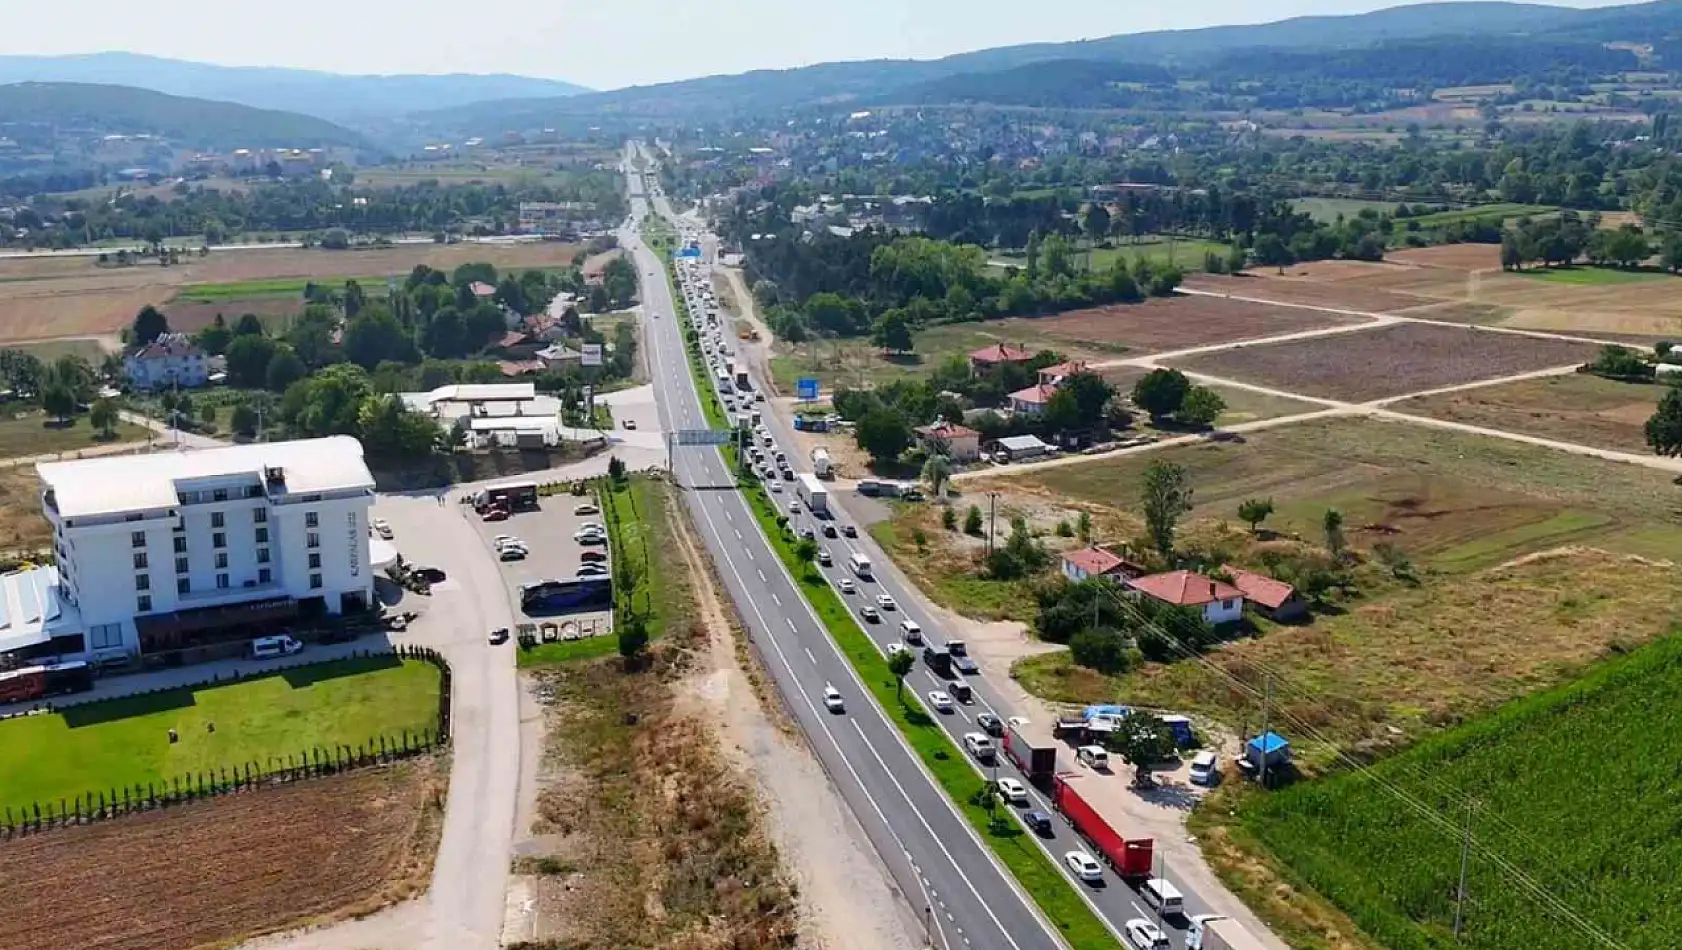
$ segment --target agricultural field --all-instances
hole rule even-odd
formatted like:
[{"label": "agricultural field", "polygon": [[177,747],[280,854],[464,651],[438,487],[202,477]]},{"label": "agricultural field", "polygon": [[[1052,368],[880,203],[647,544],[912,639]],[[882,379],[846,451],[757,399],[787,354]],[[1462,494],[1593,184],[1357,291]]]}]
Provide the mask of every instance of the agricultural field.
[{"label": "agricultural field", "polygon": [[1535,268],[1512,272],[1517,276],[1530,280],[1558,284],[1598,287],[1674,280],[1676,276],[1657,269],[1645,269],[1627,270],[1609,267],[1581,266]]},{"label": "agricultural field", "polygon": [[[188,947],[227,946],[258,934],[369,913],[426,890],[440,827],[446,776],[433,761],[423,758],[27,837],[0,844],[0,900],[10,911],[0,917],[0,950],[39,950],[46,947],[76,947],[103,950],[177,950]],[[122,886],[111,887],[113,868],[122,868]]]},{"label": "agricultural field", "polygon": [[1435,228],[1457,223],[1480,221],[1503,221],[1528,216],[1535,217],[1556,212],[1558,208],[1551,206],[1510,203],[1494,203],[1451,210],[1424,215],[1407,219],[1423,228]]},{"label": "agricultural field", "polygon": [[[1215,421],[1216,428],[1312,412],[1326,407],[1310,401],[1263,393],[1244,388],[1212,383],[1204,385],[1221,396],[1227,408]],[[1123,394],[1129,393],[1136,382],[1149,371],[1143,367],[1120,366],[1101,369],[1100,374]],[[1145,430],[1154,429],[1148,417],[1141,414],[1135,418],[1133,425]],[[1184,432],[1164,429],[1166,434],[1178,435]]]},{"label": "agricultural field", "polygon": [[1296,211],[1309,213],[1316,221],[1333,222],[1339,217],[1354,218],[1362,211],[1370,210],[1382,213],[1392,213],[1397,206],[1397,202],[1357,199],[1314,197],[1294,199],[1292,205]]},{"label": "agricultural field", "polygon": [[[16,808],[114,787],[168,782],[185,774],[251,762],[267,765],[271,756],[283,756],[318,747],[327,748],[436,729],[439,688],[438,668],[426,662],[374,657],[313,665],[224,685],[179,690],[68,707],[54,714],[10,719],[0,723],[0,802]],[[167,741],[171,727],[180,735],[177,743]]]},{"label": "agricultural field", "polygon": [[1586,374],[1571,374],[1516,382],[1401,401],[1388,406],[1395,411],[1635,453],[1648,452],[1643,428],[1666,387],[1620,382]]},{"label": "agricultural field", "polygon": [[[1404,310],[1433,302],[1430,298],[1357,285],[1347,286],[1308,278],[1314,265],[1300,265],[1286,268],[1284,276],[1276,275],[1273,270],[1254,270],[1238,276],[1222,276],[1202,274],[1188,275],[1182,284],[1184,288],[1256,301],[1365,314],[1383,313]],[[1360,262],[1330,262],[1336,264]]]},{"label": "agricultural field", "polygon": [[1386,252],[1385,261],[1391,263],[1444,268],[1463,271],[1500,270],[1500,246],[1492,244],[1462,243],[1403,249]]},{"label": "agricultural field", "polygon": [[[1673,764],[1682,753],[1670,714],[1682,700],[1682,639],[1673,636],[1605,664],[1578,682],[1522,700],[1380,763],[1369,774],[1347,774],[1243,801],[1236,820],[1296,877],[1344,909],[1377,942],[1394,949],[1446,945],[1459,869],[1462,824],[1469,820],[1475,842],[1467,881],[1471,897],[1459,946],[1475,950],[1578,948],[1591,940],[1514,881],[1517,871],[1621,947],[1650,950],[1672,946],[1682,927],[1682,883],[1673,871],[1682,857],[1674,830],[1682,815],[1673,787]],[[1424,804],[1434,820],[1403,803],[1390,788]],[[1608,807],[1585,807],[1585,790]]]},{"label": "agricultural field", "polygon": [[1473,329],[1413,323],[1400,323],[1365,331],[1283,343],[1253,346],[1173,360],[1183,369],[1324,398],[1361,402],[1536,370],[1588,362],[1598,349],[1592,344],[1491,333]]},{"label": "agricultural field", "polygon": [[1332,506],[1343,512],[1349,544],[1360,551],[1384,542],[1408,554],[1422,567],[1458,575],[1563,545],[1590,545],[1621,554],[1682,561],[1682,516],[1670,476],[1662,471],[1574,455],[1524,443],[1374,419],[1315,419],[1248,434],[1243,443],[1208,443],[999,476],[964,485],[972,495],[993,488],[1059,505],[1079,504],[1126,511],[1135,507],[1144,469],[1159,458],[1185,466],[1195,493],[1192,520],[1234,521],[1236,505],[1247,497],[1272,497],[1278,510],[1266,526],[1286,537],[1319,538],[1323,511]]},{"label": "agricultural field", "polygon": [[89,423],[86,415],[77,417],[68,425],[61,426],[44,414],[30,412],[7,418],[0,417],[0,461],[44,455],[73,456],[84,450],[105,449],[125,443],[146,442],[151,434],[150,430],[125,422],[119,422],[114,428],[114,438],[107,440]]},{"label": "agricultural field", "polygon": [[338,251],[295,248],[257,248],[214,252],[206,256],[189,255],[172,267],[143,263],[127,267],[100,267],[92,257],[45,257],[0,259],[0,344],[69,337],[115,335],[144,305],[166,306],[190,286],[189,303],[222,302],[223,312],[236,315],[249,309],[247,302],[273,296],[281,285],[298,287],[310,280],[338,282],[350,278],[381,280],[380,275],[403,276],[420,264],[448,270],[468,261],[487,261],[503,269],[554,267],[569,264],[578,247],[550,242],[495,244],[466,242],[450,245],[420,244]]},{"label": "agricultural field", "polygon": [[1152,298],[1137,304],[1120,304],[1074,311],[1036,319],[1024,324],[1043,336],[1073,346],[1083,343],[1093,349],[1135,353],[1154,353],[1220,343],[1227,343],[1363,322],[1361,318],[1198,295],[1177,295],[1166,298]]},{"label": "agricultural field", "polygon": [[[1124,238],[1107,247],[1099,246],[1087,251],[1083,245],[1072,257],[1076,267],[1086,267],[1089,257],[1091,269],[1101,271],[1107,269],[1118,259],[1130,264],[1137,258],[1144,258],[1154,263],[1175,264],[1187,271],[1201,270],[1207,254],[1214,253],[1225,259],[1230,253],[1230,244],[1196,238],[1171,238],[1165,235],[1146,235],[1136,241]],[[996,267],[1024,267],[1025,252],[1022,248],[997,252],[989,263]]]},{"label": "agricultural field", "polygon": [[770,364],[774,380],[780,392],[793,393],[799,376],[816,376],[826,391],[843,384],[855,388],[926,375],[946,359],[999,343],[1030,349],[1053,349],[1073,359],[1100,361],[1124,351],[1122,347],[1101,342],[1070,339],[1048,329],[1054,318],[1012,318],[985,322],[944,324],[921,330],[915,336],[915,348],[911,354],[888,354],[864,340],[831,339],[795,344],[777,342]]}]

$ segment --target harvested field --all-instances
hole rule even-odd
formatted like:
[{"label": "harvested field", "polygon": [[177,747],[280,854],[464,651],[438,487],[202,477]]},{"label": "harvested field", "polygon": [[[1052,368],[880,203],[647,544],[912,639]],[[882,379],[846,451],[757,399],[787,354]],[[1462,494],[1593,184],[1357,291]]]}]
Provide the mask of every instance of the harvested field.
[{"label": "harvested field", "polygon": [[1662,386],[1619,382],[1585,374],[1573,374],[1511,383],[1408,400],[1390,405],[1396,411],[1636,453],[1648,452],[1643,426],[1666,388]]},{"label": "harvested field", "polygon": [[[306,923],[363,914],[423,891],[430,874],[446,781],[433,761],[420,759],[0,843],[0,901],[8,910],[0,918],[0,950],[39,950],[74,947],[83,950],[180,950],[221,944]],[[113,886],[113,869],[121,869],[121,886]]]},{"label": "harvested field", "polygon": [[1257,339],[1307,330],[1358,323],[1361,319],[1297,308],[1288,308],[1204,296],[1178,295],[1170,298],[1154,298],[1140,304],[1109,306],[1069,312],[1054,316],[1016,322],[1055,339],[1090,342],[1147,353],[1168,351],[1202,345]]},{"label": "harvested field", "polygon": [[271,296],[227,299],[213,302],[174,299],[160,307],[167,317],[172,330],[194,332],[210,325],[219,313],[230,326],[243,314],[251,313],[261,317],[265,325],[274,326],[302,313],[304,303],[301,295],[280,297]]},{"label": "harvested field", "polygon": [[1386,253],[1386,260],[1405,264],[1436,267],[1466,271],[1500,269],[1500,245],[1463,243],[1441,245],[1422,248],[1410,248]]},{"label": "harvested field", "polygon": [[1413,296],[1357,286],[1349,286],[1301,278],[1264,275],[1258,272],[1239,276],[1193,275],[1182,284],[1186,288],[1286,305],[1292,304],[1358,313],[1382,313],[1407,309],[1430,301]]},{"label": "harvested field", "polygon": [[1172,361],[1184,369],[1320,397],[1360,402],[1590,360],[1597,350],[1594,345],[1426,324],[1400,323],[1375,329],[1327,337],[1224,351]]},{"label": "harvested field", "polygon": [[0,468],[0,552],[47,552],[51,544],[51,527],[41,512],[39,493],[42,485],[32,464]]},{"label": "harvested field", "polygon": [[[1205,385],[1222,397],[1228,407],[1216,420],[1215,425],[1219,427],[1317,411],[1326,407],[1318,403],[1261,393],[1248,389],[1215,383]],[[1100,375],[1123,393],[1131,392],[1134,384],[1149,371],[1143,367],[1122,366],[1100,369]],[[1152,428],[1148,417],[1141,416],[1135,419],[1134,424],[1143,428]],[[1177,435],[1183,431],[1165,430]]]}]

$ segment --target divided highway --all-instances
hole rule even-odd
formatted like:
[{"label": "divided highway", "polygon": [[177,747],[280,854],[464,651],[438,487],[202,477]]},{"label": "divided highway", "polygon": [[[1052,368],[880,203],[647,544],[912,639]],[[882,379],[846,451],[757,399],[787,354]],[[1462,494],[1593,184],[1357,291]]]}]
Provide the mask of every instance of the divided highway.
[{"label": "divided highway", "polygon": [[[791,711],[911,904],[925,908],[930,946],[944,948],[982,947],[1006,950],[1052,950],[1063,945],[930,776],[859,682],[773,551],[738,490],[685,489],[684,500],[724,583]],[[639,174],[629,173],[634,223],[621,236],[621,243],[632,250],[643,279],[647,348],[664,430],[707,429],[690,369],[663,262],[642,242],[634,227],[648,210]],[[673,478],[685,486],[734,486],[734,475],[716,448],[679,448],[673,454]],[[848,701],[845,714],[830,713],[823,707],[822,692],[833,683]]]}]

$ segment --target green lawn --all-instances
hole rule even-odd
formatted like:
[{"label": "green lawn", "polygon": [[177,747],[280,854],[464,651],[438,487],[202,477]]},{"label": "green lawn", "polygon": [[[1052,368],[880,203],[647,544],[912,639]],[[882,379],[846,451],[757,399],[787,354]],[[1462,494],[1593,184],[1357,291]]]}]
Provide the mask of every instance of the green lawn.
[{"label": "green lawn", "polygon": [[[1146,235],[1136,242],[1128,238],[1116,238],[1112,247],[1097,247],[1090,252],[1091,268],[1100,271],[1107,269],[1118,259],[1131,263],[1135,258],[1142,257],[1157,263],[1173,263],[1188,271],[1201,271],[1207,253],[1214,253],[1225,259],[1230,252],[1230,246],[1224,243],[1194,238],[1171,238],[1161,235]],[[992,255],[992,264],[1019,267],[1024,266],[1024,251],[1020,249],[998,251]],[[1083,245],[1072,257],[1077,268],[1086,266],[1088,254]]]},{"label": "green lawn", "polygon": [[379,289],[383,294],[385,283],[389,276],[404,275],[373,275],[350,278],[282,278],[214,283],[188,284],[181,287],[176,296],[180,301],[213,303],[226,300],[257,297],[301,297],[307,285],[312,283],[342,287],[346,281],[355,279],[368,290]]},{"label": "green lawn", "polygon": [[1422,228],[1436,228],[1459,222],[1486,220],[1503,220],[1525,216],[1537,216],[1557,212],[1557,208],[1552,206],[1532,205],[1512,203],[1493,203],[1434,213],[1403,220],[1399,223],[1415,222]]},{"label": "green lawn", "polygon": [[0,418],[0,460],[56,453],[69,453],[118,443],[147,441],[149,433],[147,429],[120,421],[114,428],[114,438],[107,440],[90,425],[86,414],[75,417],[68,426],[59,427],[50,418],[38,413],[28,413],[10,418]]},{"label": "green lawn", "polygon": [[[439,670],[428,662],[375,657],[314,665],[229,685],[187,689],[67,708],[61,713],[16,718],[0,722],[0,804],[19,807],[139,784],[166,783],[191,773],[254,762],[266,769],[272,758],[337,746],[436,730],[440,684]],[[171,727],[178,732],[178,743],[167,740]]]},{"label": "green lawn", "polygon": [[1327,223],[1333,223],[1340,215],[1346,219],[1356,217],[1361,211],[1370,209],[1383,213],[1393,212],[1397,206],[1397,202],[1338,198],[1313,197],[1295,199],[1292,203],[1295,210],[1308,213],[1316,220]]},{"label": "green lawn", "polygon": [[1664,280],[1674,276],[1660,270],[1654,269],[1627,270],[1608,267],[1586,266],[1567,266],[1563,267],[1533,267],[1511,273],[1534,280],[1552,283],[1585,286],[1617,285]]}]

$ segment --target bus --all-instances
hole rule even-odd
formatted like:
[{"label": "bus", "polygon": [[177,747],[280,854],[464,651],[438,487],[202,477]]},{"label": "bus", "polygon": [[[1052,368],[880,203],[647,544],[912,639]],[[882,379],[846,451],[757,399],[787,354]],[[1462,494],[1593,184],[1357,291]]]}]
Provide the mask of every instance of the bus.
[{"label": "bus", "polygon": [[613,590],[611,576],[588,576],[566,579],[541,581],[520,587],[522,610],[528,614],[537,615],[609,609],[613,602]]},{"label": "bus", "polygon": [[850,556],[848,563],[851,570],[859,577],[867,580],[872,579],[872,566],[869,558],[863,554],[855,553]]},{"label": "bus", "polygon": [[490,486],[476,496],[475,507],[482,511],[494,507],[500,507],[510,511],[538,509],[538,487],[535,482],[517,482],[494,486]]}]

